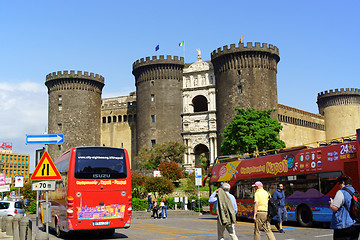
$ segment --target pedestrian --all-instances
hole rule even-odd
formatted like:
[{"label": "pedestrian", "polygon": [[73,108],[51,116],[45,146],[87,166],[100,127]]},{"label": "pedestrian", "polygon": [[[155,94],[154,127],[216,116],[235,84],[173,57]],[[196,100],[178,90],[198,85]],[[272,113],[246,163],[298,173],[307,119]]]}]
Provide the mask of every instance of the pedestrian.
[{"label": "pedestrian", "polygon": [[336,182],[340,185],[340,190],[336,194],[334,199],[330,198],[330,208],[333,212],[332,219],[331,218],[330,228],[334,229],[333,240],[357,240],[359,236],[359,228],[355,225],[356,221],[352,219],[348,211],[350,208],[352,196],[346,191],[348,190],[354,193],[355,191],[351,184],[351,178],[346,175],[342,175],[338,177]]},{"label": "pedestrian", "polygon": [[152,205],[153,207],[152,203],[152,199],[151,195],[153,194],[149,193],[148,194],[148,205],[147,212],[150,212],[152,209]]},{"label": "pedestrian", "polygon": [[268,239],[272,240],[276,240],[274,235],[271,229],[270,222],[270,220],[268,216],[268,209],[269,193],[263,189],[263,185],[260,181],[256,181],[252,186],[256,192],[255,191],[254,203],[255,201],[254,208],[254,219],[255,223],[254,232],[254,240],[260,240],[260,229],[263,228],[266,234]]},{"label": "pedestrian", "polygon": [[160,204],[161,210],[160,218],[166,219],[167,217],[167,208],[168,202],[166,198],[164,197],[163,197]]},{"label": "pedestrian", "polygon": [[[153,202],[152,211],[153,212],[151,217],[154,218],[158,218],[159,217],[158,215],[158,211],[159,209],[157,200],[156,198]],[[156,214],[156,217],[155,216]]]},{"label": "pedestrian", "polygon": [[216,210],[217,208],[217,226],[218,240],[224,240],[224,234],[225,228],[229,233],[231,240],[238,240],[235,232],[235,228],[236,216],[238,210],[235,198],[232,194],[229,193],[230,187],[229,183],[224,183],[222,186],[212,193],[209,199],[209,203],[216,203],[217,205]]},{"label": "pedestrian", "polygon": [[285,198],[284,187],[282,183],[278,183],[277,188],[277,190],[275,190],[272,197],[278,204],[278,210],[276,227],[280,233],[285,233],[285,232],[282,227],[282,225],[283,221],[287,221],[287,212],[285,206]]}]

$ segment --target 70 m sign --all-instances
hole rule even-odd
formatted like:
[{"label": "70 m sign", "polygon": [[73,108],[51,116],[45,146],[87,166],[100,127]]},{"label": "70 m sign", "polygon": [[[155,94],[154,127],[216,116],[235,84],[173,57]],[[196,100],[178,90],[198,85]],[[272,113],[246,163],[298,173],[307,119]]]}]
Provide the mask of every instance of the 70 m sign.
[{"label": "70 m sign", "polygon": [[32,190],[35,191],[48,191],[46,190],[54,191],[55,189],[56,181],[44,181],[40,182],[37,182],[32,184]]}]

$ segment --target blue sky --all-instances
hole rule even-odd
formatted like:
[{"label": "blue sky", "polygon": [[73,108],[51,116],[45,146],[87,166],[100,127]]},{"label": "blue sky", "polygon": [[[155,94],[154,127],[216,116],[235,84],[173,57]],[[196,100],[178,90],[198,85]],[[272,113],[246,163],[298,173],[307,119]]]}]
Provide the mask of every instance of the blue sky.
[{"label": "blue sky", "polygon": [[[138,59],[160,54],[165,55],[184,56],[184,48],[178,46],[178,42],[185,41],[185,63],[195,62],[197,55],[196,49],[200,47],[203,60],[210,60],[210,53],[219,47],[239,42],[240,36],[244,36],[243,42],[258,42],[272,44],[279,48],[281,58],[278,65],[277,84],[278,102],[293,107],[318,114],[316,101],[317,93],[326,90],[340,88],[358,88],[360,49],[358,45],[360,34],[360,2],[355,0],[339,1],[325,0],[311,1],[222,1],[124,1],[112,0],[100,1],[84,0],[68,1],[9,1],[1,0],[0,8],[0,141],[13,142],[13,152],[31,154],[32,162],[35,149],[43,147],[39,145],[25,145],[25,134],[43,134],[47,127],[47,89],[44,84],[46,75],[54,71],[71,70],[87,71],[99,74],[105,77],[105,86],[103,90],[103,98],[125,95],[135,90],[134,78],[132,74],[132,63]],[[156,44],[160,44],[160,52],[154,52]]]}]

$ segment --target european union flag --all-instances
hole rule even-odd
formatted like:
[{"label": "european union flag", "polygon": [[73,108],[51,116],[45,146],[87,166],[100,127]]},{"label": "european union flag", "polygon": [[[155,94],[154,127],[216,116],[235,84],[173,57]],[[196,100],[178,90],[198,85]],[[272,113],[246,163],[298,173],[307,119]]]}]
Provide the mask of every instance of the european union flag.
[{"label": "european union flag", "polygon": [[158,51],[159,49],[159,44],[155,47],[155,51]]}]

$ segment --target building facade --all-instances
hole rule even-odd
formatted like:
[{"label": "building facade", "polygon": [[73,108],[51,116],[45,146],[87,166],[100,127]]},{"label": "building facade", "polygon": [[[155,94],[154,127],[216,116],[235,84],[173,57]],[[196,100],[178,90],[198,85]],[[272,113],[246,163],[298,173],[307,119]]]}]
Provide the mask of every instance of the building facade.
[{"label": "building facade", "polygon": [[131,92],[129,96],[125,96],[112,98],[102,99],[101,114],[101,146],[109,146],[114,147],[123,148],[127,149],[129,156],[130,160],[132,160],[136,153],[136,125],[135,123],[137,119],[136,110],[136,97],[135,92]]},{"label": "building facade", "polygon": [[14,187],[15,181],[15,176],[20,175],[24,176],[24,183],[26,183],[30,181],[29,173],[30,155],[28,155],[12,153],[6,152],[8,153],[0,153],[0,161],[1,159],[3,165],[2,168],[2,172],[5,173],[5,177],[7,178],[11,178],[11,182],[10,187]]},{"label": "building facade", "polygon": [[55,159],[59,154],[72,146],[93,145],[120,147],[127,148],[131,161],[141,148],[172,141],[184,142],[187,148],[184,158],[184,167],[191,168],[199,164],[201,154],[211,166],[219,153],[222,139],[219,135],[233,119],[236,113],[235,108],[253,108],[257,110],[276,109],[272,117],[277,118],[283,127],[278,138],[285,141],[287,148],[325,140],[329,138],[355,134],[355,129],[360,127],[360,91],[356,89],[345,89],[326,91],[318,94],[319,114],[308,112],[278,103],[276,78],[277,64],[280,60],[279,49],[271,44],[247,43],[219,48],[211,53],[211,61],[202,61],[200,49],[198,49],[198,61],[186,65],[183,58],[168,56],[156,56],[139,59],[133,63],[133,74],[135,78],[136,93],[101,100],[101,91],[104,84],[104,77],[97,75],[79,72],[61,72],[49,74],[46,79],[46,84],[49,90],[49,133],[65,133],[65,146],[51,145],[51,156]]}]

